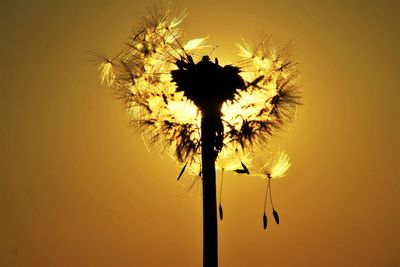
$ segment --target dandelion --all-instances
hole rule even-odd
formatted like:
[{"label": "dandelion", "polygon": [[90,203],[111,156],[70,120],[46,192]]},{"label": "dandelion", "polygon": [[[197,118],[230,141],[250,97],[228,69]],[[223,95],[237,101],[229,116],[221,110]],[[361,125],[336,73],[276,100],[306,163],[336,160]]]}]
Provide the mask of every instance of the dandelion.
[{"label": "dandelion", "polygon": [[[197,38],[183,42],[181,24],[187,13],[161,9],[150,12],[143,17],[143,23],[125,43],[125,47],[111,60],[104,58],[100,66],[101,80],[114,88],[115,93],[125,106],[130,118],[130,124],[141,133],[147,143],[161,147],[165,152],[172,153],[183,166],[177,178],[179,180],[187,169],[197,170],[202,179],[203,209],[204,266],[217,266],[217,220],[216,197],[216,167],[222,171],[221,188],[223,179],[223,172],[229,170],[249,175],[249,163],[246,155],[258,144],[267,145],[271,137],[293,118],[299,103],[300,93],[297,86],[298,75],[287,48],[272,49],[268,37],[253,49],[244,42],[238,45],[240,60],[235,64],[221,66],[217,59],[212,60],[205,52],[207,37]],[[270,170],[269,174],[277,177],[285,174],[284,165]],[[219,211],[222,220],[222,206],[220,202]]]}]

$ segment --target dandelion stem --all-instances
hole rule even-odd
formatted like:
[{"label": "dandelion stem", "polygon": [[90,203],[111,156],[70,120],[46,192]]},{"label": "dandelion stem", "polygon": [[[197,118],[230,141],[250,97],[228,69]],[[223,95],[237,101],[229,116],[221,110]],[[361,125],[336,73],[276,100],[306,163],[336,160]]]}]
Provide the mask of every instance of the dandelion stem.
[{"label": "dandelion stem", "polygon": [[203,207],[203,267],[218,267],[218,244],[217,213],[216,188],[216,178],[215,165],[216,153],[215,149],[216,129],[215,120],[214,116],[203,114],[201,125],[202,160],[202,169]]}]

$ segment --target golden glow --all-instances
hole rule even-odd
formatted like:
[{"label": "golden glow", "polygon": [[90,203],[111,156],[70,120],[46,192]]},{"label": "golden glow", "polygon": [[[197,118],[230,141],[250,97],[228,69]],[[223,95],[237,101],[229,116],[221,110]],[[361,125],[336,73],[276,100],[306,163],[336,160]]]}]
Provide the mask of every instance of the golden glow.
[{"label": "golden glow", "polygon": [[168,104],[168,109],[171,113],[172,116],[178,121],[184,123],[189,123],[196,124],[196,119],[198,124],[199,122],[198,117],[198,111],[195,105],[194,106],[192,102],[189,102],[185,97],[184,99],[183,93],[176,93],[180,95],[181,95],[181,102],[177,99],[173,101]]}]

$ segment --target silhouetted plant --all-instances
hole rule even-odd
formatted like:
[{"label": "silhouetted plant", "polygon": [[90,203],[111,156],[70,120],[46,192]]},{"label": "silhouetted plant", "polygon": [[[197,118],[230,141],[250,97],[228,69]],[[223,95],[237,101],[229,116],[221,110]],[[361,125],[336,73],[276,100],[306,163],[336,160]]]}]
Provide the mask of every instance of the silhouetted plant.
[{"label": "silhouetted plant", "polygon": [[[216,58],[213,62],[208,56],[198,56],[205,47],[206,37],[182,42],[182,31],[179,26],[186,15],[186,12],[174,12],[168,9],[158,9],[143,16],[143,23],[126,42],[123,50],[111,59],[103,56],[100,67],[101,81],[113,87],[116,94],[126,107],[130,116],[130,123],[150,143],[173,151],[178,161],[185,164],[178,176],[178,181],[187,168],[194,170],[202,177],[203,192],[204,240],[204,266],[217,266],[217,219],[215,173],[215,163],[223,171],[231,170],[238,173],[249,174],[249,169],[241,157],[258,145],[268,145],[270,139],[285,123],[293,118],[300,98],[297,85],[298,76],[293,63],[289,58],[291,52],[286,48],[274,49],[269,46],[269,38],[264,39],[254,50],[246,43],[238,44],[240,60],[236,64],[221,66]],[[268,177],[266,199],[270,188],[270,178],[283,176],[289,166],[288,158],[283,154],[277,164],[272,166],[263,173]],[[279,224],[279,216],[272,206],[274,219]],[[218,208],[221,221],[223,217],[221,201]],[[266,217],[264,204],[264,228],[266,228]],[[232,159],[237,161],[233,166]]]}]

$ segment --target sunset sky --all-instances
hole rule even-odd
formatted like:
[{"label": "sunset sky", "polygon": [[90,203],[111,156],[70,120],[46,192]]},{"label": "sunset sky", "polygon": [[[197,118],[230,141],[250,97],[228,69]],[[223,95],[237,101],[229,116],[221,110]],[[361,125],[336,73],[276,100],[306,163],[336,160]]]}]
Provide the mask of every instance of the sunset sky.
[{"label": "sunset sky", "polygon": [[[190,177],[176,181],[181,166],[157,148],[148,151],[140,136],[128,126],[126,113],[107,87],[101,85],[97,66],[90,61],[88,51],[99,51],[115,56],[135,28],[142,14],[157,1],[39,1],[5,1],[1,6],[0,82],[0,266],[9,267],[97,266],[102,267],[149,266],[202,266],[202,207],[200,191],[186,192],[184,188]],[[259,178],[229,173],[225,175],[223,194],[224,221],[219,222],[219,263],[225,267],[297,266],[400,266],[400,106],[400,73],[400,4],[395,1],[182,1],[176,1],[176,6],[187,9],[188,15],[183,24],[186,39],[209,36],[209,45],[220,46],[212,53],[224,64],[235,63],[237,51],[235,44],[243,38],[256,45],[262,34],[271,34],[278,43],[291,42],[297,67],[302,76],[303,104],[299,109],[297,118],[288,129],[274,140],[274,145],[286,149],[292,164],[287,177],[273,182],[274,206],[280,212],[281,223],[278,227],[271,222],[267,231],[262,230],[262,221],[265,181]]]}]

